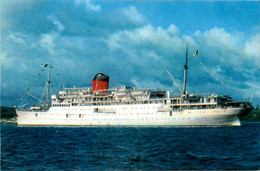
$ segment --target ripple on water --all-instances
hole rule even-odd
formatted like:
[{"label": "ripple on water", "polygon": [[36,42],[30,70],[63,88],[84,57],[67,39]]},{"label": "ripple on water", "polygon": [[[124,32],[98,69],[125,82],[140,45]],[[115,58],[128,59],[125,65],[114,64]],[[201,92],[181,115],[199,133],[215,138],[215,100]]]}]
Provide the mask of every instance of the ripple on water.
[{"label": "ripple on water", "polygon": [[240,127],[18,127],[15,125],[5,124],[1,124],[1,160],[2,170],[95,170],[114,169],[123,170],[174,170],[178,169],[187,170],[191,169],[198,170],[244,169],[249,170],[255,170],[260,169],[260,155],[259,133],[260,123],[252,123],[248,124],[244,124]]}]

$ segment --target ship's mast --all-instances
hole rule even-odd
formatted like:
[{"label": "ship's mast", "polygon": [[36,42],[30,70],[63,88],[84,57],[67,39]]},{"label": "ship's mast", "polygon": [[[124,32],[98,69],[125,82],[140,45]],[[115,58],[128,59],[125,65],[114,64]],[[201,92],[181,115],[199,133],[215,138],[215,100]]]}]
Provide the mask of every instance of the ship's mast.
[{"label": "ship's mast", "polygon": [[50,80],[51,72],[51,68],[53,68],[51,65],[51,63],[48,68],[49,68],[48,72],[48,76],[47,87],[47,91],[46,100],[46,104],[49,104],[49,97],[50,85],[51,81]]},{"label": "ship's mast", "polygon": [[184,66],[184,79],[183,83],[184,81],[183,86],[183,93],[185,96],[186,92],[186,87],[187,77],[188,63],[188,42],[186,45],[186,62]]}]

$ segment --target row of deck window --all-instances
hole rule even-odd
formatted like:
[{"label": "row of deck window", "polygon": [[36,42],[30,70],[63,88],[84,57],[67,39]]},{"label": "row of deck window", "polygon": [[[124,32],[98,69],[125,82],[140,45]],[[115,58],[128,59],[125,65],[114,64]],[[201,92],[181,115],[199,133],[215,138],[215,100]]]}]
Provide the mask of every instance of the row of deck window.
[{"label": "row of deck window", "polygon": [[[120,114],[113,113],[109,113],[99,112],[101,113],[96,113],[88,114],[92,116],[99,115],[132,115],[135,113],[118,113]],[[150,114],[153,115],[157,113],[136,113],[134,114],[141,115],[148,115]],[[66,118],[69,118],[70,116],[71,115],[75,115],[77,114],[66,114]],[[83,118],[83,114],[78,114],[79,118]],[[169,112],[170,117],[171,116],[175,115],[172,113],[174,112]],[[168,112],[160,112],[160,114],[167,114]],[[205,111],[197,111],[198,114],[198,112],[201,113],[205,113]],[[38,113],[35,113],[35,117],[38,117]],[[217,113],[219,112],[214,110],[213,112],[217,112]],[[189,112],[187,113],[192,113],[190,112]],[[97,110],[96,112],[98,112]],[[53,115],[52,113],[51,115]],[[94,111],[95,113],[95,110]]]}]

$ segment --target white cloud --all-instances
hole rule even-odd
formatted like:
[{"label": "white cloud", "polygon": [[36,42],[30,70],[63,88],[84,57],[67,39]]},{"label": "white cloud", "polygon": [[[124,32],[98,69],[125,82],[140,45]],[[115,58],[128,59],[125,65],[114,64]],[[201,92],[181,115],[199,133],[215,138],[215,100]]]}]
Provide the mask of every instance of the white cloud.
[{"label": "white cloud", "polygon": [[1,52],[1,70],[8,68],[11,68],[15,66],[13,65],[15,61],[15,59],[13,58],[7,57],[9,56],[7,52]]},{"label": "white cloud", "polygon": [[55,32],[50,33],[42,34],[40,41],[40,46],[43,48],[47,49],[50,54],[53,55],[55,52],[55,42],[54,42],[55,40],[58,36],[59,35]]},{"label": "white cloud", "polygon": [[152,80],[148,79],[147,80],[139,79],[131,79],[131,83],[135,85],[138,88],[159,88],[163,90],[168,90],[173,88],[171,86],[167,86],[164,84],[163,84],[156,80]]},{"label": "white cloud", "polygon": [[152,51],[149,51],[145,52],[148,56],[154,59],[159,59],[158,55],[156,53]]},{"label": "white cloud", "polygon": [[24,0],[10,0],[6,1],[1,1],[1,6],[4,7],[5,7],[5,9],[1,11],[6,12],[13,12],[18,10],[19,9],[30,9],[34,3],[34,1],[30,0],[32,1]]},{"label": "white cloud", "polygon": [[91,0],[75,0],[75,3],[78,5],[83,4],[81,3],[85,4],[86,9],[89,11],[93,11],[97,12],[101,10],[101,6],[99,5],[94,5]]},{"label": "white cloud", "polygon": [[57,17],[51,16],[46,17],[51,21],[53,22],[53,23],[56,27],[58,31],[63,31],[65,28],[63,24],[58,20],[55,18]]},{"label": "white cloud", "polygon": [[239,42],[239,37],[238,37],[235,35],[231,35],[230,33],[226,32],[224,28],[216,28],[216,27],[212,29],[207,31],[203,34],[204,38],[205,39],[208,46],[217,47],[221,46],[222,47],[229,48],[236,47]]},{"label": "white cloud", "polygon": [[130,6],[127,8],[123,8],[122,10],[123,14],[133,22],[139,23],[143,23],[145,20],[145,18],[141,15],[143,14],[140,14],[137,10],[135,6]]},{"label": "white cloud", "polygon": [[32,50],[32,49],[37,47],[38,46],[36,40],[35,42],[35,37],[34,37],[30,35],[21,33],[17,33],[13,32],[14,33],[10,33],[7,37],[2,39],[3,45],[3,47],[5,47],[11,51],[16,48],[17,48],[22,51],[29,50],[29,49]]},{"label": "white cloud", "polygon": [[106,40],[107,43],[109,48],[112,50],[119,49],[121,47],[119,43],[121,38],[121,34],[120,33],[116,33],[112,35],[110,35],[108,40]]},{"label": "white cloud", "polygon": [[[172,24],[165,28],[161,27],[156,27],[146,21],[146,18],[139,12],[135,6],[129,6],[118,11],[122,15],[117,17],[114,12],[110,13],[106,12],[104,17],[103,13],[86,15],[85,7],[87,11],[101,11],[101,6],[96,4],[98,1],[82,0],[75,0],[76,8],[75,5],[71,11],[82,10],[77,13],[69,13],[70,17],[61,18],[67,14],[65,10],[63,16],[61,11],[50,17],[43,16],[44,19],[48,18],[46,29],[35,33],[33,29],[39,29],[41,22],[31,22],[35,24],[32,30],[19,33],[10,31],[4,38],[10,42],[4,44],[2,55],[2,64],[8,69],[14,72],[13,77],[9,77],[7,81],[12,82],[16,73],[29,75],[33,71],[37,71],[38,65],[44,62],[49,62],[48,56],[56,56],[51,59],[55,64],[55,68],[60,70],[66,76],[63,82],[77,82],[85,87],[88,79],[90,84],[93,75],[97,72],[103,72],[111,76],[111,79],[117,81],[121,84],[133,84],[139,87],[153,87],[165,89],[172,89],[172,81],[165,71],[166,65],[178,83],[182,85],[183,73],[183,68],[185,57],[185,45],[187,41],[190,47],[189,54],[191,55],[193,51],[199,49],[199,56],[193,58],[200,58],[208,68],[208,72],[204,70],[197,60],[193,59],[190,63],[188,75],[188,92],[208,92],[219,88],[221,93],[226,93],[220,82],[222,81],[231,86],[230,90],[231,95],[242,94],[246,97],[252,92],[256,92],[256,97],[260,98],[257,79],[257,73],[259,73],[255,60],[259,60],[259,33],[248,39],[241,34],[229,32],[225,29],[216,27],[205,31],[199,30],[189,35],[182,35],[183,30]],[[62,9],[70,9],[67,5],[72,3],[66,3]],[[214,76],[218,77],[219,81],[214,80]],[[14,0],[12,4],[16,4]]]},{"label": "white cloud", "polygon": [[260,33],[257,34],[252,37],[246,42],[245,47],[244,49],[246,54],[250,56],[253,56],[259,59],[260,57]]},{"label": "white cloud", "polygon": [[[124,51],[124,55],[126,56],[127,64],[131,61],[135,61],[132,65],[142,71],[143,76],[137,75],[130,75],[131,82],[140,88],[146,86],[165,87],[165,81],[170,82],[170,78],[165,78],[161,75],[165,75],[164,68],[165,66],[169,66],[172,73],[176,79],[182,80],[182,74],[185,52],[185,45],[188,41],[190,49],[190,54],[199,47],[199,56],[196,58],[201,58],[201,59],[208,69],[205,70],[203,66],[196,60],[191,61],[189,73],[189,91],[213,91],[214,88],[223,93],[226,91],[230,91],[230,87],[238,92],[242,90],[246,94],[243,96],[247,97],[250,96],[250,92],[255,89],[252,85],[256,84],[254,80],[256,70],[255,65],[255,61],[251,60],[246,53],[243,52],[243,48],[246,47],[250,55],[255,54],[255,50],[258,45],[256,38],[251,38],[247,43],[243,43],[244,35],[229,33],[222,28],[214,28],[203,32],[197,31],[191,35],[181,35],[176,26],[171,25],[166,29],[159,27],[154,27],[150,24],[131,30],[120,31],[109,36],[108,40],[106,41],[110,49],[116,52],[115,50]],[[207,86],[202,89],[202,85],[210,85],[211,85],[207,90]],[[139,84],[137,80],[143,80]],[[179,81],[180,85],[183,81]],[[145,77],[146,79],[141,79]],[[249,82],[253,84],[248,84]]]},{"label": "white cloud", "polygon": [[179,30],[174,24],[172,24],[168,27],[167,31],[171,34],[175,35],[178,34],[176,35],[180,34],[179,31]]},{"label": "white cloud", "polygon": [[28,36],[18,33],[13,33],[9,35],[9,38],[14,41],[14,42],[22,45],[25,46],[27,45],[24,39]]},{"label": "white cloud", "polygon": [[171,36],[168,31],[160,27],[155,28],[151,25],[146,25],[133,30],[127,31],[121,31],[117,33],[110,35],[108,40],[107,41],[109,47],[114,48],[119,48],[124,49],[125,46],[127,46],[131,45],[136,46],[141,45],[145,43],[149,43],[159,47],[163,49],[170,49],[174,48],[174,49],[178,48],[184,44],[184,43],[181,37],[176,35],[175,36]]},{"label": "white cloud", "polygon": [[0,2],[1,6],[0,13],[1,11],[1,16],[0,20],[1,22],[1,31],[4,30],[12,30],[14,26],[12,22],[13,21],[9,19],[9,16],[13,14],[18,18],[21,17],[17,15],[23,14],[22,13],[23,11],[30,10],[32,7],[34,3],[34,1],[30,0],[2,0]]},{"label": "white cloud", "polygon": [[198,30],[194,32],[196,33],[193,34],[194,37],[199,37],[201,35],[201,31]]},{"label": "white cloud", "polygon": [[24,62],[25,60],[20,56],[15,56],[11,53],[7,52],[2,52],[1,55],[1,68],[2,72],[6,72],[7,71],[11,73],[13,73],[17,72],[25,74],[26,73],[30,70],[30,67],[25,64]]},{"label": "white cloud", "polygon": [[57,26],[57,27],[59,31],[63,31],[65,27],[58,21],[56,20],[52,22]]},{"label": "white cloud", "polygon": [[247,93],[244,93],[244,99],[248,101],[250,100],[248,99],[252,97],[252,102],[255,102],[256,101],[256,104],[258,102],[259,106],[260,105],[259,101],[256,100],[259,100],[260,98],[260,90],[259,83],[260,85],[259,81],[257,84],[253,83],[254,84],[250,83],[249,82],[249,86],[254,88],[247,90],[248,89],[243,90]]}]

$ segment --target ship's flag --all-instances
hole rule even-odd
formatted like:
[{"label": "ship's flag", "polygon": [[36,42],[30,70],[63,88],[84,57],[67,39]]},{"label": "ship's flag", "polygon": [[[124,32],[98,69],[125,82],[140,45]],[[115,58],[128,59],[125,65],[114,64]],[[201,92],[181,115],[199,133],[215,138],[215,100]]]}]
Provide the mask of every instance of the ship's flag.
[{"label": "ship's flag", "polygon": [[196,51],[194,51],[193,56],[199,55],[198,54],[198,50]]},{"label": "ship's flag", "polygon": [[41,67],[47,67],[49,65],[47,64],[41,64]]}]

